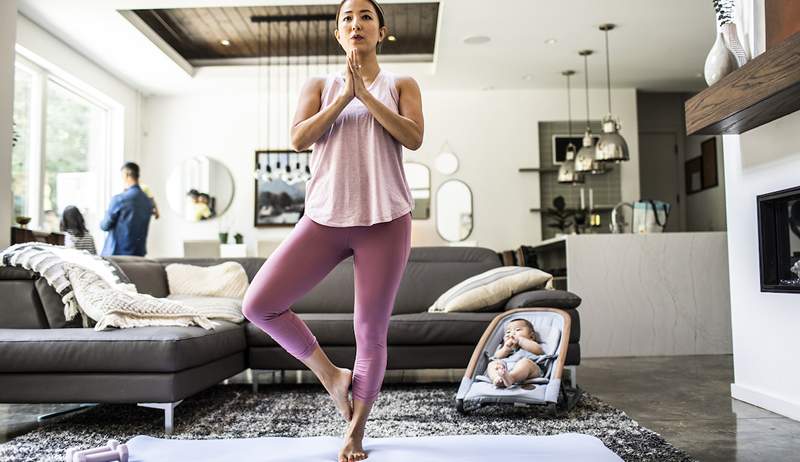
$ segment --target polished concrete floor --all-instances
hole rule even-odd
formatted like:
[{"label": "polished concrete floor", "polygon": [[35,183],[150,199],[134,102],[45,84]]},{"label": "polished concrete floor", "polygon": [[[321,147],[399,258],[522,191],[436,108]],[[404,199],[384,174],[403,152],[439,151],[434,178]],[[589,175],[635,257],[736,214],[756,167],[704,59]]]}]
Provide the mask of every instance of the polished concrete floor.
[{"label": "polished concrete floor", "polygon": [[[732,356],[672,356],[657,357],[584,359],[578,370],[578,382],[581,387],[610,404],[623,410],[642,425],[660,434],[667,440],[701,461],[787,461],[800,460],[800,423],[748,404],[730,398],[730,384],[733,380]],[[37,415],[71,407],[63,405],[0,404],[0,443],[38,426]],[[459,382],[463,370],[386,371],[385,382]],[[315,378],[309,373],[285,373],[282,380],[278,374],[263,371],[258,373],[260,383],[267,384],[274,381],[298,382],[314,382]],[[247,373],[230,378],[229,382],[242,382],[250,379]]]}]

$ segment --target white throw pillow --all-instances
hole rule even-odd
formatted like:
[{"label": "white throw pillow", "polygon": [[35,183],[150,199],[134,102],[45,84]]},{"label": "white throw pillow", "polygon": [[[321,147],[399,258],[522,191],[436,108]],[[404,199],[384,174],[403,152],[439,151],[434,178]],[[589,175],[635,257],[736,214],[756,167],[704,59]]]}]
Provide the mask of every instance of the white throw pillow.
[{"label": "white throw pillow", "polygon": [[516,294],[530,289],[539,288],[552,289],[552,275],[535,268],[519,266],[502,266],[471,277],[452,287],[443,294],[429,307],[428,312],[459,312],[480,311],[502,302]]},{"label": "white throw pillow", "polygon": [[248,286],[248,280],[246,272],[240,263],[228,261],[217,265],[205,267],[176,263],[167,265],[165,269],[167,277],[170,295],[189,295],[236,298],[243,298]]}]

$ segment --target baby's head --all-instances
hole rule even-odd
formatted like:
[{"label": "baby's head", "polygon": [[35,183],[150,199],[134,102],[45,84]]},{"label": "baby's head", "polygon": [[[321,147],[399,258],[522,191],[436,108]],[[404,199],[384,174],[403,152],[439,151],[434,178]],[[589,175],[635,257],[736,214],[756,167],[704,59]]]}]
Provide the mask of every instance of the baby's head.
[{"label": "baby's head", "polygon": [[521,318],[512,319],[507,325],[504,337],[505,339],[513,334],[515,334],[520,337],[529,338],[527,339],[535,340],[534,335],[534,329],[532,323],[525,319]]}]

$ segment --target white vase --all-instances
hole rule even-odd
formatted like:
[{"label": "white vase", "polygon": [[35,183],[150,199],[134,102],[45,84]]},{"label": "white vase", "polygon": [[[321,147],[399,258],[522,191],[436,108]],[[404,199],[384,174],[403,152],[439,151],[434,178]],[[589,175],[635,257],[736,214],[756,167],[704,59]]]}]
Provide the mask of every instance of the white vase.
[{"label": "white vase", "polygon": [[748,53],[745,47],[742,46],[737,33],[737,28],[735,23],[732,22],[721,25],[721,30],[727,47],[734,56],[737,62],[738,67],[743,66],[749,59]]},{"label": "white vase", "polygon": [[720,80],[721,78],[737,68],[736,58],[730,51],[725,44],[724,38],[722,32],[717,34],[717,39],[709,52],[705,62],[704,73],[706,82],[710,86]]}]

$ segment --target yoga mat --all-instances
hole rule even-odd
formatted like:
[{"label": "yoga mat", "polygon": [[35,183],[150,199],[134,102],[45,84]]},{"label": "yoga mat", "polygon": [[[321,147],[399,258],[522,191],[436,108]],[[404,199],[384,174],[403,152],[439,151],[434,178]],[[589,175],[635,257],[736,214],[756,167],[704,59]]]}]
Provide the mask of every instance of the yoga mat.
[{"label": "yoga mat", "polygon": [[[618,462],[622,460],[595,437],[576,433],[566,433],[552,436],[502,435],[465,435],[379,438],[364,438],[364,448],[368,454],[367,462],[406,462],[410,461],[463,462],[528,460],[539,462]],[[238,461],[289,462],[336,462],[343,438],[327,436],[294,438],[286,437],[265,437],[259,438],[195,440],[163,439],[140,435],[133,438],[127,442],[130,457],[128,462],[166,462],[191,461],[195,462]]]}]

